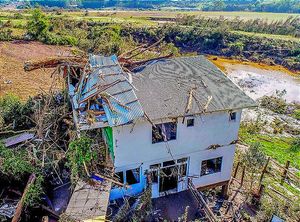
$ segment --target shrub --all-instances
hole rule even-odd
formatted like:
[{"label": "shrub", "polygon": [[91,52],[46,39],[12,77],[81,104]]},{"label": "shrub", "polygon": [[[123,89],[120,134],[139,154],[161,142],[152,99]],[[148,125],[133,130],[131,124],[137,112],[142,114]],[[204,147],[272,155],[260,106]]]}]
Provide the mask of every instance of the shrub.
[{"label": "shrub", "polygon": [[67,35],[58,35],[54,33],[50,32],[46,32],[44,36],[42,41],[47,44],[56,45],[70,45],[74,46],[78,44],[78,40],[75,37]]},{"label": "shrub", "polygon": [[0,170],[2,174],[15,178],[19,181],[23,176],[37,171],[37,169],[32,166],[27,154],[26,150],[15,150],[8,148],[6,148],[1,142],[0,145]]},{"label": "shrub", "polygon": [[91,149],[92,144],[93,140],[87,137],[82,137],[78,139],[73,141],[69,144],[69,148],[67,154],[67,158],[68,162],[67,164],[71,171],[71,178],[74,182],[75,181],[81,176],[79,175],[84,175],[86,174],[84,165],[89,166],[89,165],[92,160],[96,155]]},{"label": "shrub", "polygon": [[41,197],[43,193],[44,195],[43,187],[42,182],[43,184],[44,178],[40,175],[38,175],[35,180],[33,184],[30,186],[26,194],[24,201],[25,206],[30,207],[38,206],[41,201]]},{"label": "shrub", "polygon": [[299,152],[300,152],[300,138],[298,137],[299,138],[295,138],[292,143],[290,149],[291,151],[296,153]]},{"label": "shrub", "polygon": [[263,96],[260,101],[260,105],[265,108],[269,109],[274,112],[280,114],[285,114],[287,110],[287,106],[288,107],[286,102],[283,98],[276,96]]},{"label": "shrub", "polygon": [[27,128],[33,125],[32,119],[28,118],[32,113],[33,115],[33,104],[32,99],[30,99],[24,104],[21,103],[20,98],[12,94],[6,94],[6,95],[0,98],[0,113],[3,124],[7,126],[12,124],[12,127],[15,129],[23,128]]},{"label": "shrub", "polygon": [[295,109],[297,110],[294,110],[292,115],[295,119],[300,120],[300,109]]},{"label": "shrub", "polygon": [[39,40],[44,37],[44,36],[49,29],[50,25],[48,18],[46,16],[40,9],[36,8],[31,13],[31,18],[28,23],[27,27],[27,31],[30,36],[34,39],[39,39]]},{"label": "shrub", "polygon": [[12,32],[12,30],[10,29],[4,29],[0,30],[0,41],[9,41],[13,39]]}]

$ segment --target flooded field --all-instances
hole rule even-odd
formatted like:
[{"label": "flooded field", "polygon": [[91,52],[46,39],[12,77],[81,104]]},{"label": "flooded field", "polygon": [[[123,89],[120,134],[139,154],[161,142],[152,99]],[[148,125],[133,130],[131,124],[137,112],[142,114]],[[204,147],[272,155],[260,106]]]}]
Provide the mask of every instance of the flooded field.
[{"label": "flooded field", "polygon": [[229,60],[220,60],[217,64],[221,69],[227,73],[230,79],[240,87],[253,99],[257,99],[265,95],[275,95],[277,91],[286,91],[283,97],[288,102],[300,102],[300,74],[293,74],[287,70],[282,69],[271,66],[267,67],[266,65],[245,64],[241,64],[233,60],[232,64]]}]

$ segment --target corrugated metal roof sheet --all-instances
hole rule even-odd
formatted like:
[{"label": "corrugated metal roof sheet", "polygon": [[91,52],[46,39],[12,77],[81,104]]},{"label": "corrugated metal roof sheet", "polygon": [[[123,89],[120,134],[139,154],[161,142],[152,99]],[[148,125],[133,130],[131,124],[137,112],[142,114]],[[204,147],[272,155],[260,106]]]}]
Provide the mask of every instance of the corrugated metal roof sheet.
[{"label": "corrugated metal roof sheet", "polygon": [[[87,106],[87,101],[93,94],[97,94],[101,97],[106,98],[101,101],[105,112],[105,118],[95,118],[99,121],[108,121],[109,126],[116,126],[128,123],[144,115],[141,105],[137,98],[133,87],[126,77],[127,74],[123,72],[123,71],[119,64],[115,55],[107,57],[96,55],[90,55],[89,60],[89,64],[92,70],[90,74],[87,75],[85,79],[80,82],[79,87],[79,91],[74,97],[77,101],[72,102],[77,105],[74,107]],[[85,115],[82,113],[81,117]],[[105,100],[108,99],[108,102]]]}]

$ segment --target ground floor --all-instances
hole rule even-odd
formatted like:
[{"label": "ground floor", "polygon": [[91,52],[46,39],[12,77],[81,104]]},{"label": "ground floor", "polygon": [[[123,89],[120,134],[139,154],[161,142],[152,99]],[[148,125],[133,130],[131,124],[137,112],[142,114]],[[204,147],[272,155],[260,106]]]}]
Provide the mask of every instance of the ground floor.
[{"label": "ground floor", "polygon": [[199,188],[222,183],[230,180],[235,149],[235,145],[229,145],[213,149],[196,152],[178,156],[173,156],[167,159],[156,159],[158,160],[148,162],[120,167],[116,167],[116,174],[120,182],[126,184],[128,187],[112,187],[110,195],[110,200],[118,199],[127,196],[133,196],[142,192],[146,188],[147,183],[151,183],[152,194],[152,198],[156,198],[183,191],[188,189],[188,179],[191,180],[195,187]]}]

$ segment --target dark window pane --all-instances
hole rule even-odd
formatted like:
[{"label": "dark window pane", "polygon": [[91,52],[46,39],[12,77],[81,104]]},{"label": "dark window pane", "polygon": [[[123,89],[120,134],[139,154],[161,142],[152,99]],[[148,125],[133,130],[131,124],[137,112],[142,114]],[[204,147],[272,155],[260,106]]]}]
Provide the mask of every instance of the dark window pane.
[{"label": "dark window pane", "polygon": [[177,129],[177,123],[175,122],[171,122],[167,123],[159,124],[154,125],[157,127],[152,126],[152,143],[156,143],[165,141],[165,140],[169,141],[170,140],[174,140],[176,139]]},{"label": "dark window pane", "polygon": [[162,133],[162,124],[158,124],[154,126],[156,126],[155,128],[153,125],[152,130],[152,143],[155,143],[164,141],[164,139]]},{"label": "dark window pane", "polygon": [[212,159],[202,161],[201,166],[201,176],[207,175],[219,172],[221,172],[222,158],[223,157],[220,157]]},{"label": "dark window pane", "polygon": [[163,162],[163,167],[173,165],[175,165],[175,162],[173,160],[169,161]]},{"label": "dark window pane", "polygon": [[195,126],[194,125],[194,119],[187,119],[187,127]]},{"label": "dark window pane", "polygon": [[182,159],[178,159],[177,162],[178,163],[183,163],[187,162],[188,158],[180,158]]},{"label": "dark window pane", "polygon": [[131,185],[134,184],[139,183],[140,181],[140,169],[138,168],[130,170],[128,170],[126,172],[126,180],[127,184]]},{"label": "dark window pane", "polygon": [[231,112],[230,115],[230,120],[232,121],[236,120],[236,112]]},{"label": "dark window pane", "polygon": [[168,123],[165,123],[163,124],[165,128],[166,136],[166,137],[168,141],[170,140],[174,140],[176,139],[177,125],[176,123],[172,122]]},{"label": "dark window pane", "polygon": [[120,183],[124,183],[123,171],[122,173],[122,171],[120,172],[115,173],[115,175]]},{"label": "dark window pane", "polygon": [[181,164],[183,165],[179,165],[179,173],[180,177],[183,177],[187,175],[187,164]]},{"label": "dark window pane", "polygon": [[158,183],[158,170],[153,170],[151,173],[152,184],[153,183]]},{"label": "dark window pane", "polygon": [[150,169],[157,169],[162,166],[161,165],[160,163],[159,163],[157,164],[150,165]]}]

